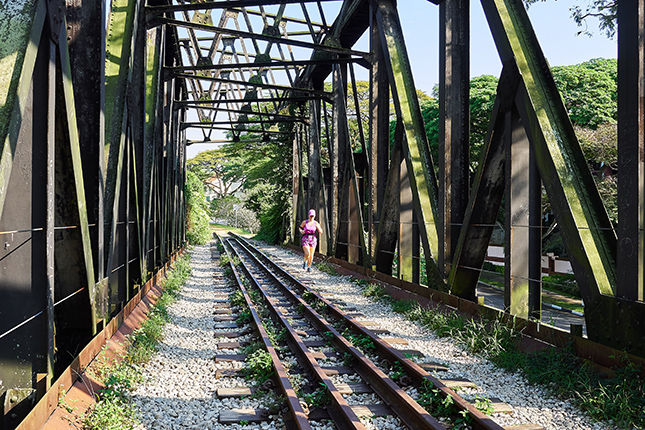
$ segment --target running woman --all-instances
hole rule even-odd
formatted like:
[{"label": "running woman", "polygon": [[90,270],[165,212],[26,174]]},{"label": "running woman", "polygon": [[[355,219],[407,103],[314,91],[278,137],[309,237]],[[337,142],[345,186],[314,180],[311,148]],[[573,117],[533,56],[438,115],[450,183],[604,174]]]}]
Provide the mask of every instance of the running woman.
[{"label": "running woman", "polygon": [[302,222],[299,230],[302,235],[302,244],[304,255],[303,269],[307,268],[307,272],[311,272],[311,266],[315,250],[317,243],[316,232],[322,233],[321,225],[315,220],[315,210],[311,209],[308,214],[308,220]]}]

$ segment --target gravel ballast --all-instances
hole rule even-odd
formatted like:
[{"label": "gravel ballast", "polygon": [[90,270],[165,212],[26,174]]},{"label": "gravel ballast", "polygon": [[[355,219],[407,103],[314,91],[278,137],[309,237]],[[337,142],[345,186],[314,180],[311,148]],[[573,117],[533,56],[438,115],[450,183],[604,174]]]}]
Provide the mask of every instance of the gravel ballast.
[{"label": "gravel ballast", "polygon": [[[221,269],[211,258],[210,246],[196,246],[192,251],[192,276],[182,290],[177,300],[170,308],[171,321],[165,326],[165,339],[159,346],[158,351],[143,368],[144,382],[133,392],[132,397],[140,411],[142,424],[137,430],[161,429],[283,429],[285,424],[279,417],[271,416],[272,420],[264,423],[243,425],[218,423],[219,411],[227,409],[266,408],[265,399],[219,399],[216,394],[218,388],[250,385],[242,378],[214,378],[218,369],[240,368],[241,363],[230,362],[216,363],[212,358],[217,354],[239,353],[233,350],[217,351],[217,343],[229,340],[214,337],[213,319],[213,304],[226,282]],[[310,274],[302,270],[302,257],[282,248],[255,243],[266,253],[284,268],[328,298],[341,299],[366,316],[360,319],[377,322],[376,328],[388,329],[392,336],[408,339],[409,344],[400,346],[401,349],[416,349],[425,355],[418,362],[438,362],[447,366],[450,371],[433,374],[439,378],[465,378],[475,383],[478,387],[461,390],[459,394],[468,399],[477,396],[498,398],[512,406],[513,414],[494,414],[493,419],[501,425],[538,424],[547,429],[600,430],[614,428],[607,424],[595,422],[568,402],[553,397],[540,388],[527,384],[520,374],[500,370],[486,360],[468,353],[449,339],[440,338],[416,322],[412,322],[391,311],[388,305],[373,302],[361,294],[361,289],[347,277],[330,275],[314,269]],[[399,422],[392,417],[365,422],[368,428],[398,428]],[[324,429],[326,423],[312,423],[315,429]]]}]

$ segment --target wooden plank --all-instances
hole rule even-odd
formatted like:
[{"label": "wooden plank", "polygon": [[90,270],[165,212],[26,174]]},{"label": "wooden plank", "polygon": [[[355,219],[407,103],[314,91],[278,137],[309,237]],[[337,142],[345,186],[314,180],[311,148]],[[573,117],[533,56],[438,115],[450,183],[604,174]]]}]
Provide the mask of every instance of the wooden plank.
[{"label": "wooden plank", "polygon": [[225,314],[231,314],[232,312],[233,311],[229,308],[219,308],[214,311],[214,314],[220,315]]},{"label": "wooden plank", "polygon": [[236,320],[237,318],[237,316],[229,315],[218,315],[220,316],[216,316],[212,319],[216,322],[232,322]]},{"label": "wooden plank", "polygon": [[335,357],[339,357],[333,352],[311,352],[312,356],[317,360],[321,359],[325,359]]},{"label": "wooden plank", "polygon": [[328,367],[322,367],[323,370],[327,376],[330,376],[342,374],[354,374],[355,372],[353,368],[345,366],[332,366]]},{"label": "wooden plank", "polygon": [[386,329],[370,329],[370,332],[375,335],[379,335],[388,334],[390,333],[390,330]]},{"label": "wooden plank", "polygon": [[435,371],[439,372],[448,371],[449,369],[445,366],[438,363],[417,363],[420,367],[427,371]]},{"label": "wooden plank", "polygon": [[514,411],[512,407],[498,398],[497,398],[492,397],[488,399],[491,401],[491,406],[493,407],[494,413],[501,413],[512,414]]},{"label": "wooden plank", "polygon": [[219,323],[214,324],[214,328],[218,329],[219,328],[239,328],[239,326],[237,323],[231,322],[223,322]]},{"label": "wooden plank", "polygon": [[456,378],[452,379],[440,379],[440,382],[450,388],[458,387],[462,388],[471,387],[476,387],[478,386],[474,383],[466,379],[460,378]]},{"label": "wooden plank", "polygon": [[407,349],[405,350],[399,350],[400,353],[407,357],[425,357],[425,355],[421,352],[417,350],[411,349]]},{"label": "wooden plank", "polygon": [[393,414],[391,410],[387,405],[383,404],[374,404],[370,405],[355,405],[350,407],[358,417],[381,416],[387,416]]},{"label": "wooden plank", "polygon": [[256,387],[238,387],[228,388],[222,387],[218,388],[216,392],[218,397],[227,398],[234,398],[252,395],[256,391]]},{"label": "wooden plank", "polygon": [[307,340],[303,341],[304,345],[308,347],[323,347],[328,345],[328,341],[324,340]]},{"label": "wooden plank", "polygon": [[218,369],[216,372],[215,378],[218,379],[228,377],[233,377],[240,376],[239,374],[240,370],[238,369]]},{"label": "wooden plank", "polygon": [[246,334],[249,332],[247,331],[218,331],[214,332],[214,338],[221,337],[236,338]]},{"label": "wooden plank", "polygon": [[215,362],[225,362],[240,361],[244,361],[248,355],[244,354],[219,354],[214,356]]},{"label": "wooden plank", "polygon": [[379,339],[386,342],[390,344],[391,345],[399,344],[400,345],[408,345],[408,341],[407,340],[402,338],[388,337],[384,337]]},{"label": "wooden plank", "polygon": [[264,409],[233,409],[231,410],[223,410],[220,412],[219,421],[221,423],[238,423],[242,421],[254,422],[258,422],[267,421],[270,414],[268,410]]},{"label": "wooden plank", "polygon": [[216,345],[217,349],[230,349],[239,348],[243,346],[243,343],[237,342],[221,342],[217,344]]},{"label": "wooden plank", "polygon": [[342,383],[340,384],[335,384],[335,388],[336,387],[340,394],[348,395],[353,393],[362,394],[374,392],[367,384],[361,383],[352,383],[348,384]]},{"label": "wooden plank", "polygon": [[503,428],[506,430],[546,430],[542,426],[534,424],[524,424],[520,425],[516,425],[506,426]]},{"label": "wooden plank", "polygon": [[375,326],[379,324],[373,321],[365,320],[367,321],[355,321],[366,327]]}]

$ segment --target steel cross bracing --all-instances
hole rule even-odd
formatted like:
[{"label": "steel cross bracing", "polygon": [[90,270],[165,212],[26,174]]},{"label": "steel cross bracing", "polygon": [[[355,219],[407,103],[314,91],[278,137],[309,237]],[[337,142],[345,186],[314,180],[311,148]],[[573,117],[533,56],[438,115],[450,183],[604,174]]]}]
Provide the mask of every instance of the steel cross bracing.
[{"label": "steel cross bracing", "polygon": [[[290,224],[284,227],[284,238],[297,242],[296,227],[310,208],[316,209],[324,231],[318,251],[391,275],[394,261],[398,278],[428,285],[417,290],[429,295],[438,290],[473,302],[490,238],[504,196],[506,251],[505,299],[508,312],[524,319],[541,315],[541,189],[546,190],[571,260],[584,304],[589,339],[645,357],[645,283],[643,97],[643,51],[644,1],[621,2],[618,11],[619,220],[617,228],[610,223],[521,0],[481,0],[503,66],[486,144],[474,178],[469,176],[469,0],[434,1],[440,15],[439,159],[432,160],[395,0],[237,0],[233,1],[141,0],[12,0],[12,8],[0,10],[3,49],[0,121],[0,392],[23,401],[5,404],[5,425],[12,427],[37,396],[36,387],[47,387],[96,332],[118,313],[139,288],[185,241],[185,146],[205,142],[247,141],[259,145],[275,139],[292,146],[293,193]],[[368,99],[359,99],[356,71],[368,70]],[[108,15],[107,30],[95,24]],[[390,142],[390,120],[398,124]],[[367,47],[356,43],[365,35]]]}]

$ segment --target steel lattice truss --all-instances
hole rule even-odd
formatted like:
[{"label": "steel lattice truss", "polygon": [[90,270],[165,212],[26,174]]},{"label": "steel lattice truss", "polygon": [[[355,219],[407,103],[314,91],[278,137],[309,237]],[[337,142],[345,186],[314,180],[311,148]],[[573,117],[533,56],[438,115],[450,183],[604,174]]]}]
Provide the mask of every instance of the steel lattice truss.
[{"label": "steel lattice truss", "polygon": [[[540,328],[528,319],[541,313],[541,194],[545,188],[567,248],[584,303],[588,339],[560,332],[552,341],[557,344],[572,342],[579,352],[611,347],[645,356],[645,250],[644,81],[643,60],[644,1],[622,2],[619,7],[619,222],[616,229],[609,220],[521,0],[481,0],[503,67],[483,155],[474,179],[468,173],[469,125],[469,0],[434,1],[440,14],[439,160],[431,157],[395,0],[229,0],[111,0],[109,14],[101,0],[17,0],[0,12],[0,19],[11,20],[12,42],[0,64],[8,77],[0,83],[4,105],[0,106],[0,294],[0,394],[12,387],[29,395],[42,380],[50,384],[81,347],[120,313],[142,284],[185,243],[185,146],[200,142],[267,141],[278,139],[293,146],[292,220],[284,229],[286,239],[295,240],[296,226],[310,208],[315,208],[324,227],[319,252],[390,275],[395,258],[399,280],[419,284],[423,266],[428,286],[407,285],[421,295],[440,297],[455,307],[476,307],[476,288],[499,209],[504,198],[506,242],[505,302],[509,313],[524,319],[527,334]],[[368,70],[370,93],[366,109],[355,96],[357,68]],[[356,122],[358,133],[350,137],[348,118]],[[389,126],[392,118],[398,123],[391,143]],[[367,48],[356,49],[361,37],[368,39]],[[108,16],[107,30],[95,24]]]}]

